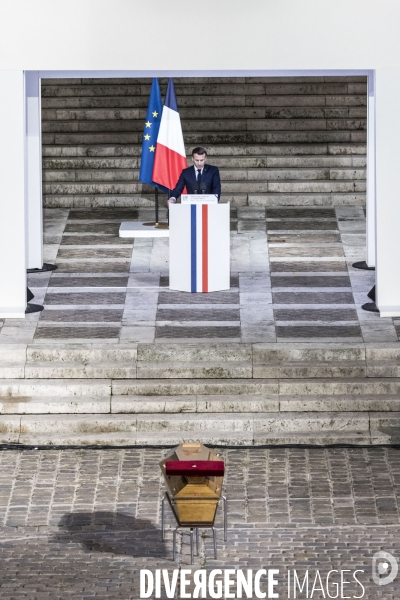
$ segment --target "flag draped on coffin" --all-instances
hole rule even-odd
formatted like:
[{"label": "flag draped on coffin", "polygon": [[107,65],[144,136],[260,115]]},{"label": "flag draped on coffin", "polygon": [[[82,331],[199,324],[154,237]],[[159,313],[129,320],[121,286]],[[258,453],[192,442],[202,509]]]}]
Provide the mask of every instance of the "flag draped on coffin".
[{"label": "flag draped on coffin", "polygon": [[171,190],[175,187],[182,169],[187,168],[187,163],[180,118],[177,103],[174,87],[173,79],[169,78],[160,127],[158,134],[155,157],[152,176],[154,181],[168,189]]},{"label": "flag draped on coffin", "polygon": [[153,181],[152,175],[154,162],[157,139],[161,121],[162,111],[162,100],[159,86],[157,78],[153,78],[146,117],[146,120],[143,134],[141,162],[140,166],[139,181],[143,182],[166,191],[162,186]]}]

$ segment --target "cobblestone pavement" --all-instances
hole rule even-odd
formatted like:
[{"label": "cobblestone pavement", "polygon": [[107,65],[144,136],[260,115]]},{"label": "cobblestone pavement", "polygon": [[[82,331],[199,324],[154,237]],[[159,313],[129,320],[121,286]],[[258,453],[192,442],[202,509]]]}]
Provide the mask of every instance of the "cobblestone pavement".
[{"label": "cobblestone pavement", "polygon": [[[214,560],[210,532],[205,529],[200,539],[200,553],[191,567],[187,535],[180,536],[177,562],[172,561],[171,531],[167,531],[166,542],[160,540],[160,499],[164,489],[158,464],[166,451],[162,449],[4,451],[0,453],[1,584],[0,599],[101,599],[139,599],[139,569],[208,568],[274,568],[279,569],[279,598],[287,598],[287,571],[295,569],[302,579],[307,568],[312,581],[318,569],[323,577],[331,569],[365,570],[357,575],[365,588],[365,595],[358,584],[345,586],[343,597],[398,599],[400,595],[399,579],[384,587],[371,583],[372,554],[380,550],[389,551],[399,560],[400,510],[400,450],[395,448],[343,449],[282,449],[220,450],[226,462],[225,491],[229,501],[228,522],[228,543],[223,543],[221,515],[218,516],[218,558]],[[324,598],[322,590],[307,596],[304,589],[297,597]],[[174,524],[168,516],[168,528]]]}]

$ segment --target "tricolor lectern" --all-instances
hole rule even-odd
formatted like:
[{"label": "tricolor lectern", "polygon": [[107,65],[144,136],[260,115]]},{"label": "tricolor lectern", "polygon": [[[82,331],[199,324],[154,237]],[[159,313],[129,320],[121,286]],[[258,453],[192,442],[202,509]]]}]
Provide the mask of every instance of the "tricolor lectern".
[{"label": "tricolor lectern", "polygon": [[193,292],[210,292],[230,289],[230,203],[218,204],[215,197],[193,196],[182,197],[182,203],[171,205],[169,215],[169,275],[170,289],[180,291]]}]

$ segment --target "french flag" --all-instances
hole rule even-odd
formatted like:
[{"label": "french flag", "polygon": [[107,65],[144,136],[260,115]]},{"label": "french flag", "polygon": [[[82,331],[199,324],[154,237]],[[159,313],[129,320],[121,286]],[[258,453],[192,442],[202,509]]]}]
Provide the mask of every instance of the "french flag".
[{"label": "french flag", "polygon": [[154,163],[152,175],[152,180],[170,190],[174,188],[183,169],[187,167],[187,163],[180,118],[174,87],[173,79],[169,77],[165,100],[157,139]]}]

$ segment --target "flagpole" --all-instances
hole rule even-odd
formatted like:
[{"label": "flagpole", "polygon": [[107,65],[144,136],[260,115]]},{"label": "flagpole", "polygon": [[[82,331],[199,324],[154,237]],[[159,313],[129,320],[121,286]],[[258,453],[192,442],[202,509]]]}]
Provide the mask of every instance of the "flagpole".
[{"label": "flagpole", "polygon": [[159,219],[159,212],[158,195],[158,189],[159,188],[155,187],[155,226],[158,227]]}]

